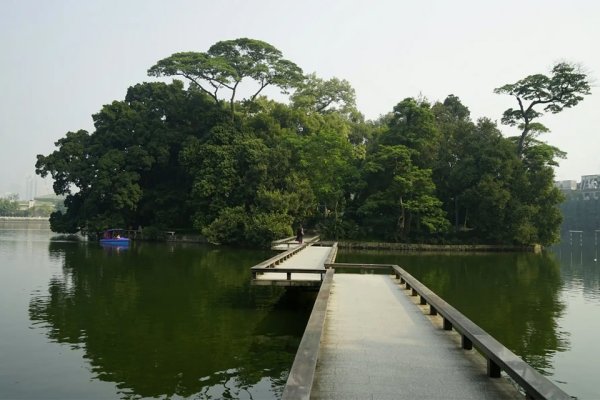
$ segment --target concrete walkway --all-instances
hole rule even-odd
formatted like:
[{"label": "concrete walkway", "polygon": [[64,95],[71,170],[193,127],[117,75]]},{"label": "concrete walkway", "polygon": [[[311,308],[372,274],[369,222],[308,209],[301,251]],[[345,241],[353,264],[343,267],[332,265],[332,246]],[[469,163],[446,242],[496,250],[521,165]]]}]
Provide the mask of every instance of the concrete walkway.
[{"label": "concrete walkway", "polygon": [[[293,256],[283,261],[274,268],[268,272],[266,272],[256,278],[258,280],[286,280],[286,273],[278,273],[276,269],[281,268],[314,269],[321,269],[325,270],[324,264],[332,251],[332,247],[310,246],[303,249]],[[321,274],[301,273],[296,274],[292,273],[292,280],[296,279],[308,281],[321,281]]]},{"label": "concrete walkway", "polygon": [[432,327],[432,323],[390,275],[335,274],[327,310],[327,314],[311,399],[343,400],[364,399],[372,400],[411,399],[477,400],[522,398],[507,380],[488,378],[483,364],[473,350],[466,352],[452,339],[449,332]]},{"label": "concrete walkway", "polygon": [[[302,243],[297,242],[295,239],[292,239],[287,241],[279,243],[280,242],[276,240],[277,244],[272,244],[271,249],[272,250],[284,251],[295,248],[299,247]],[[315,238],[314,236],[307,236],[306,238],[305,236],[303,242],[306,243],[312,242]]]}]

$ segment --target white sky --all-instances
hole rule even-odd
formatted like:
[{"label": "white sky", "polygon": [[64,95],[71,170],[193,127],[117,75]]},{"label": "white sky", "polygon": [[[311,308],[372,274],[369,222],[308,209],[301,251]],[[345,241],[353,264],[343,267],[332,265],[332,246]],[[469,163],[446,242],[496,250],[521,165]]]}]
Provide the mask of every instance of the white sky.
[{"label": "white sky", "polygon": [[[596,87],[600,71],[600,2],[592,0],[505,0],[501,1],[463,0],[384,1],[346,0],[211,0],[71,0],[0,0],[0,193],[17,192],[24,196],[27,176],[34,175],[35,154],[48,154],[55,149],[54,142],[70,131],[81,129],[93,130],[91,114],[98,112],[103,104],[123,99],[129,85],[156,79],[146,76],[146,71],[158,60],[180,51],[205,51],[217,41],[246,37],[263,40],[275,46],[307,72],[315,72],[322,78],[336,77],[348,80],[356,90],[358,107],[370,120],[388,112],[402,99],[422,95],[433,101],[442,100],[449,94],[456,94],[470,110],[473,119],[485,116],[498,121],[506,108],[516,106],[513,98],[493,94],[493,89],[535,73],[547,74],[557,60],[581,63],[594,81],[593,93],[576,107],[541,119],[552,131],[541,138],[569,153],[557,171],[557,179],[580,179],[581,175],[600,173],[600,160],[597,156],[597,129],[600,125],[600,98]],[[39,183],[38,194],[50,191],[50,185]],[[505,127],[501,127],[506,136],[516,134]]]}]

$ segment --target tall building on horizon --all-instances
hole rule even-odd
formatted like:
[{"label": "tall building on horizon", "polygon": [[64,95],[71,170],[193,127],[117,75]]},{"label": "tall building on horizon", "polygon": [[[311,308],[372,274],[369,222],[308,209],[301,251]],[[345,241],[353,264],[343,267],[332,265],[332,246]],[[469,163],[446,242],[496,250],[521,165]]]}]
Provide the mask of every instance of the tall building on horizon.
[{"label": "tall building on horizon", "polygon": [[32,200],[40,195],[44,195],[53,193],[51,186],[47,179],[44,179],[36,175],[27,175],[25,179],[25,191],[18,194],[25,196],[21,200]]},{"label": "tall building on horizon", "polygon": [[22,200],[30,200],[34,198],[36,194],[34,191],[35,191],[35,179],[31,176],[33,175],[28,175],[25,180],[25,198]]}]

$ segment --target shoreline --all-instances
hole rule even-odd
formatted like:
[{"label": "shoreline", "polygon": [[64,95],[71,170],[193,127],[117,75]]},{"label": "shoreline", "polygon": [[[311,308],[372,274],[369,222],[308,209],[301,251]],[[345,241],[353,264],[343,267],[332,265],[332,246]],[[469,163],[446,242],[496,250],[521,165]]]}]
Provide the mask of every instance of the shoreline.
[{"label": "shoreline", "polygon": [[[406,252],[466,252],[470,253],[477,252],[531,252],[537,254],[542,252],[543,247],[538,244],[525,246],[507,245],[491,245],[469,244],[446,245],[397,243],[379,242],[352,242],[338,241],[338,248],[346,250],[382,250]],[[328,243],[331,241],[324,241],[321,243]]]},{"label": "shoreline", "polygon": [[49,222],[49,217],[18,217],[4,216],[0,216],[0,221],[45,221]]},{"label": "shoreline", "polygon": [[[348,250],[372,250],[387,251],[410,252],[430,252],[471,253],[510,252],[528,252],[537,254],[542,252],[543,246],[538,244],[525,246],[507,245],[463,244],[447,244],[443,245],[439,244],[408,243],[345,241],[337,241],[339,249]],[[180,234],[170,231],[165,231],[162,239],[149,241],[154,241],[172,243],[190,243],[207,244],[206,238],[198,234]],[[18,217],[0,216],[0,221],[45,222],[49,222],[49,218],[45,217]],[[320,241],[325,244],[336,242],[329,240]],[[143,238],[134,238],[134,240],[145,241]]]}]

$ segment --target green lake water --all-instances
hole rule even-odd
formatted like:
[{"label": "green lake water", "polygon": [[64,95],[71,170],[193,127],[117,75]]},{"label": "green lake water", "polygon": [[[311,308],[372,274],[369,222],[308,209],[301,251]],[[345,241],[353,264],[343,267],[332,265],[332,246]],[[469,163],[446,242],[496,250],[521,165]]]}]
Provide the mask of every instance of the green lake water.
[{"label": "green lake water", "polygon": [[288,294],[282,289],[249,286],[251,266],[271,256],[271,252],[208,247],[203,246],[136,243],[129,249],[103,248],[95,243],[79,244],[50,242],[51,232],[40,223],[10,224],[0,223],[0,398],[31,399],[195,398],[202,399],[276,399],[280,396],[312,307],[314,295]]},{"label": "green lake water", "polygon": [[[282,289],[249,286],[251,266],[271,256],[271,252],[188,245],[135,243],[127,250],[105,249],[95,243],[50,242],[52,235],[45,222],[0,222],[0,399],[136,399],[140,398],[241,399],[267,400],[279,398],[312,306],[315,293],[288,292]],[[338,262],[391,263],[399,264],[570,394],[580,399],[599,399],[596,364],[600,356],[600,267],[593,235],[582,240],[570,240],[542,255],[524,254],[420,254],[416,255],[367,252],[339,252]]]}]

